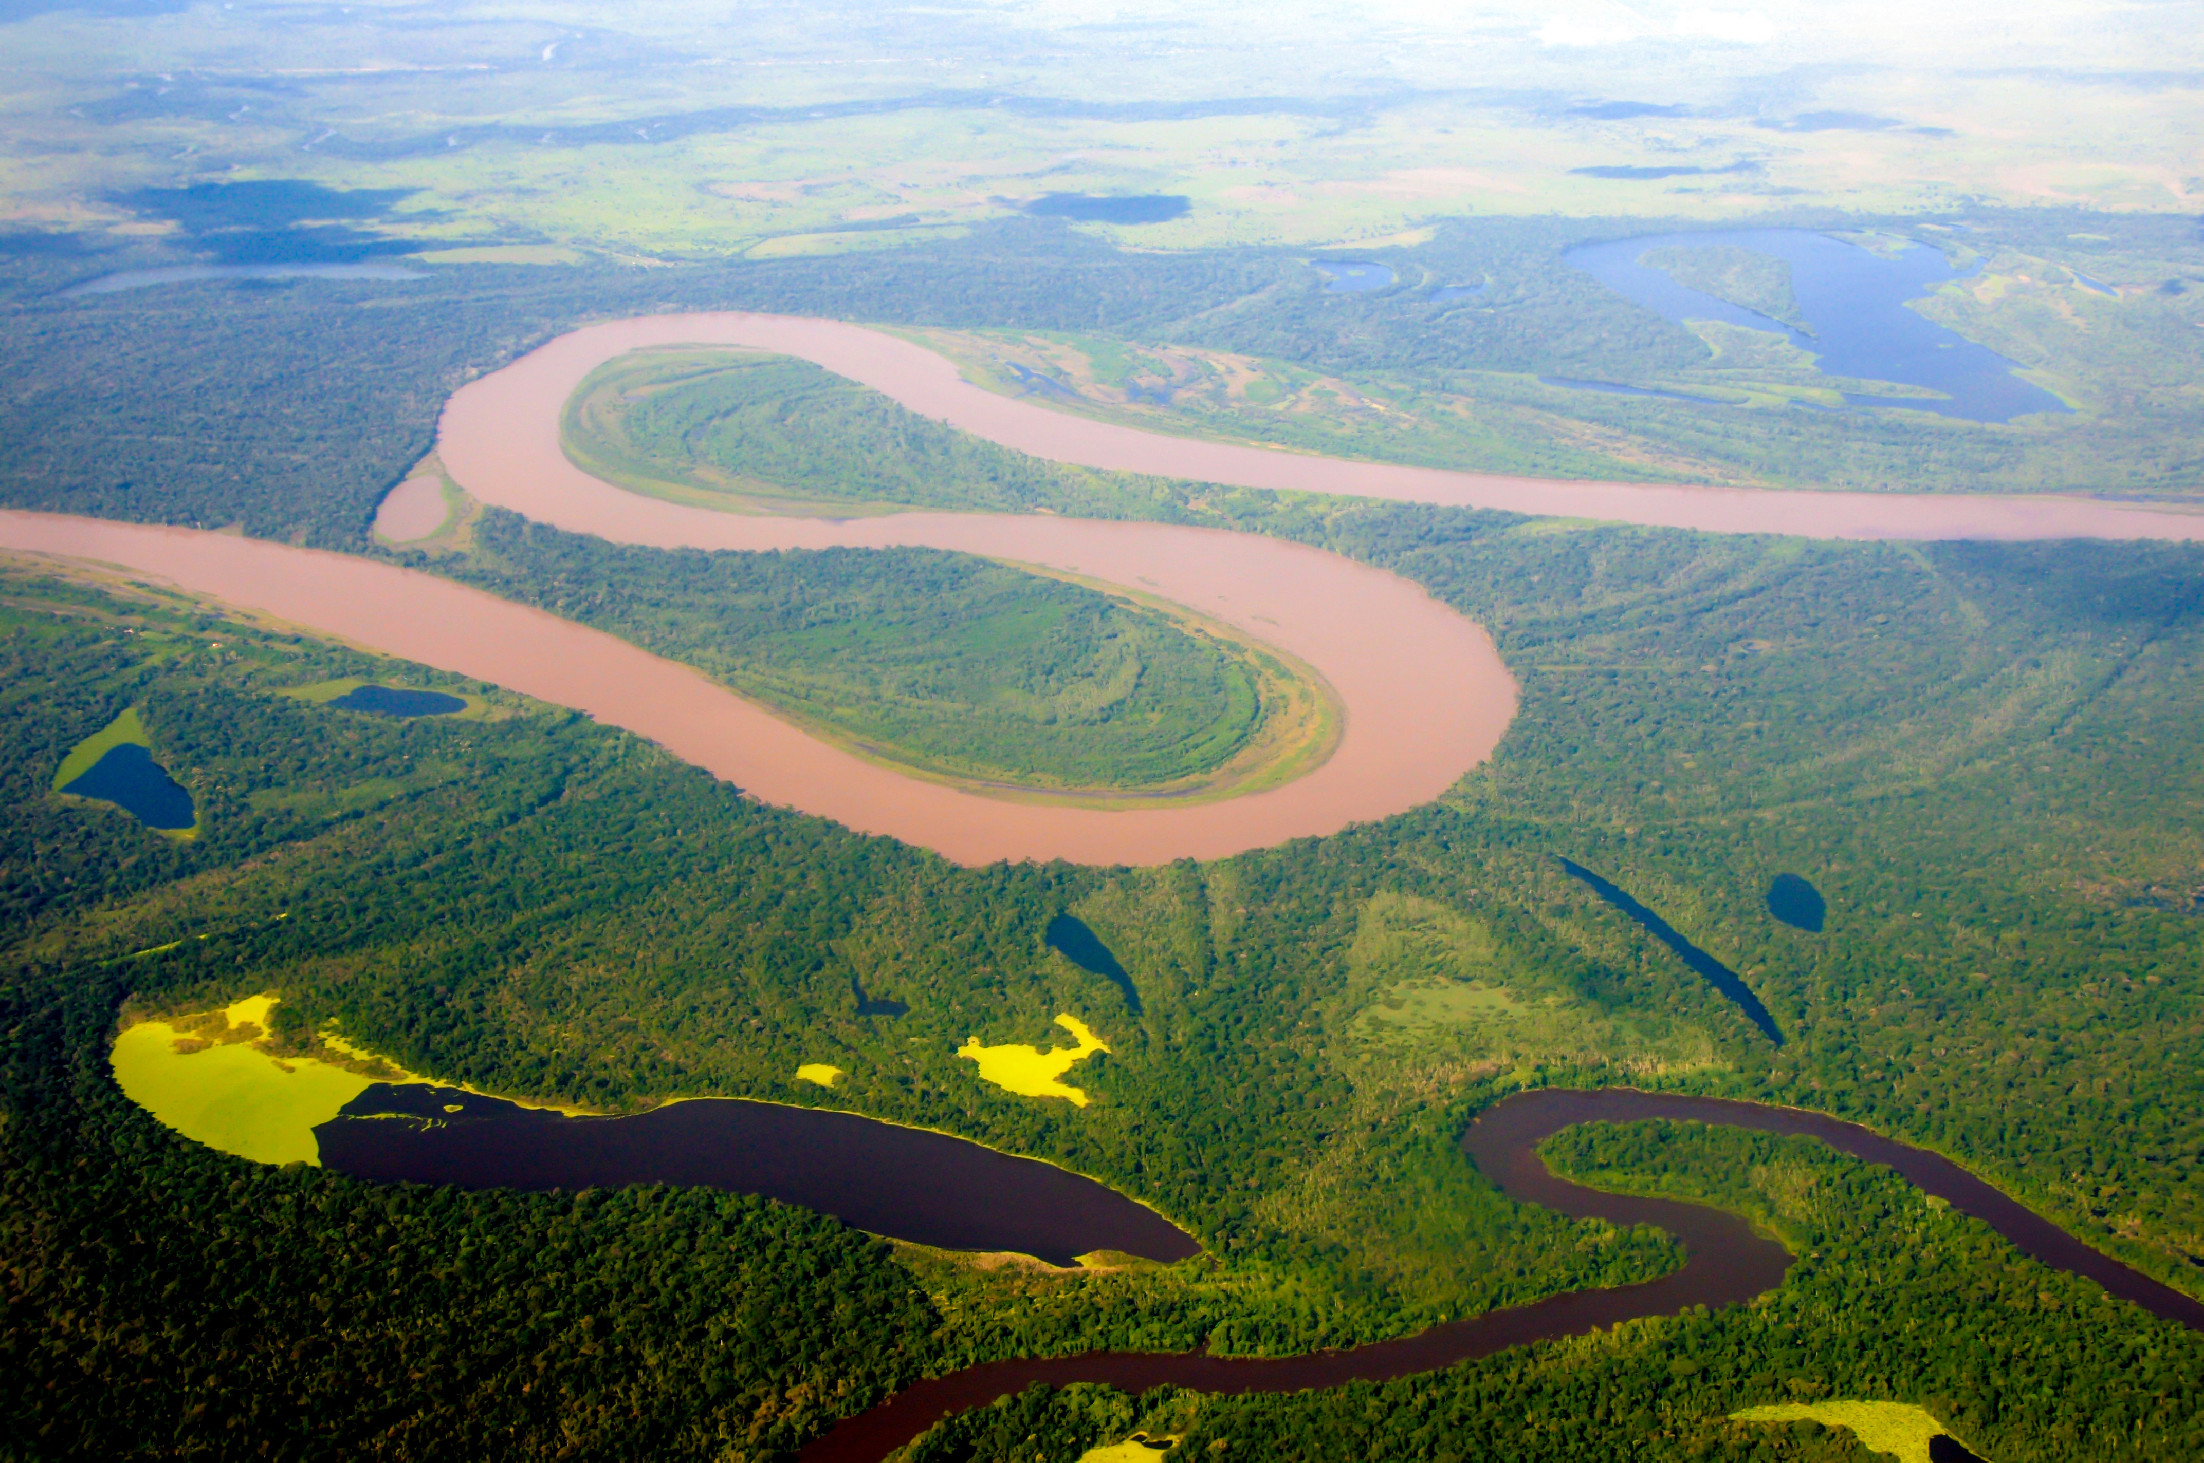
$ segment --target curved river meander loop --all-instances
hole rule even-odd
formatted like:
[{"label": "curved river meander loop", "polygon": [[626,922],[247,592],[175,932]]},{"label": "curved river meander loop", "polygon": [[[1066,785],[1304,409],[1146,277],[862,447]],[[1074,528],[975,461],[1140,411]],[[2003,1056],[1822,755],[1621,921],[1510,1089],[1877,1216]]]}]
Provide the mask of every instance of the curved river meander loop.
[{"label": "curved river meander loop", "polygon": [[1595,1092],[1549,1090],[1516,1094],[1486,1110],[1463,1137],[1462,1148],[1509,1197],[1577,1217],[1657,1226],[1681,1240],[1687,1263],[1661,1279],[1630,1286],[1573,1292],[1436,1326],[1416,1335],[1348,1350],[1276,1359],[1230,1359],[1198,1353],[1104,1353],[991,1363],[918,1384],[827,1432],[802,1452],[803,1463],[874,1463],[948,1416],[1035,1384],[1103,1383],[1131,1393],[1166,1385],[1221,1393],[1279,1392],[1419,1374],[1536,1341],[1560,1338],[1699,1305],[1714,1308],[1741,1303],[1781,1283],[1791,1260],[1781,1243],[1757,1234],[1742,1217],[1707,1206],[1591,1190],[1552,1175],[1535,1151],[1541,1141],[1564,1128],[1587,1121],[1694,1120],[1822,1139],[1841,1151],[1891,1166],[1926,1192],[1989,1224],[2017,1246],[2045,1263],[2081,1274],[2164,1317],[2204,1330],[2204,1305],[2092,1250],[1942,1157],[1823,1115],[1753,1103],[1609,1089]]},{"label": "curved river meander loop", "polygon": [[[1129,865],[1222,856],[1401,812],[1436,797],[1494,749],[1515,711],[1515,686],[1484,631],[1404,580],[1335,555],[1262,537],[1158,524],[972,514],[910,513],[842,521],[726,515],[628,494],[573,467],[559,447],[560,408],[591,369],[628,351],[656,346],[731,346],[799,356],[880,391],[912,410],[1009,447],[1065,463],[1261,488],[1498,509],[1702,530],[1866,539],[2204,539],[2204,515],[2089,500],[1791,492],[1540,480],[1361,462],[1188,439],[1077,418],[982,390],[925,347],[863,326],[785,317],[729,314],[649,317],[577,330],[457,392],[444,415],[438,449],[447,470],[474,497],[560,528],[643,546],[738,550],[912,546],[969,552],[1063,570],[1179,602],[1296,656],[1328,679],[1347,715],[1338,751],[1310,774],[1281,787],[1212,804],[1105,811],[996,800],[907,776],[831,748],[704,677],[612,637],[435,577],[368,560],[210,533],[43,514],[0,511],[0,546],[120,565],[352,643],[510,688],[633,731],[763,799],[934,849],[963,863],[1032,858]],[[1581,1120],[1686,1117],[1813,1136],[1902,1172],[2046,1262],[2085,1275],[2158,1313],[2204,1329],[2204,1306],[2097,1253],[1945,1160],[1820,1115],[1742,1103],[1612,1091],[1519,1094],[1488,1111],[1463,1139],[1470,1157],[1511,1196],[1579,1216],[1658,1224],[1685,1241],[1687,1265],[1647,1285],[1564,1295],[1348,1352],[1275,1360],[1107,1354],[993,1364],[921,1384],[815,1441],[805,1458],[873,1461],[946,1415],[1034,1382],[1106,1381],[1131,1390],[1166,1383],[1218,1391],[1283,1390],[1422,1372],[1514,1345],[1698,1305],[1735,1304],[1780,1282],[1788,1257],[1736,1217],[1700,1206],[1595,1193],[1551,1176],[1534,1154],[1542,1137]]]}]

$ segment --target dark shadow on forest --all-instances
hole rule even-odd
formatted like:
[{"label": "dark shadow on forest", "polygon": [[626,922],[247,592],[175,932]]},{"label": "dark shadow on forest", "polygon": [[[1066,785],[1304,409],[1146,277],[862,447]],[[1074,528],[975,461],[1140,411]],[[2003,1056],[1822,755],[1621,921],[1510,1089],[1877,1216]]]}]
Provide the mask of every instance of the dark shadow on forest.
[{"label": "dark shadow on forest", "polygon": [[1079,968],[1112,981],[1121,991],[1132,1014],[1138,1016],[1142,1011],[1140,997],[1129,975],[1113,954],[1084,922],[1067,914],[1059,914],[1050,922],[1045,935],[1045,943]]},{"label": "dark shadow on forest", "polygon": [[1680,934],[1663,919],[1626,892],[1590,870],[1563,857],[1559,861],[1567,873],[1589,887],[1605,901],[1641,925],[1730,1000],[1777,1046],[1783,1045],[1786,1039],[1767,1008],[1736,972]]},{"label": "dark shadow on forest", "polygon": [[354,227],[357,222],[388,219],[396,205],[415,189],[334,189],[301,180],[260,180],[232,183],[201,183],[178,188],[140,188],[112,195],[109,200],[139,213],[169,220],[179,226],[188,247],[230,264],[355,263],[374,257],[414,253],[422,244]]},{"label": "dark shadow on forest", "polygon": [[1826,903],[1817,888],[1802,877],[1791,873],[1780,873],[1773,878],[1765,897],[1766,906],[1772,918],[1794,928],[1813,933],[1820,933],[1824,927],[1826,915]]}]

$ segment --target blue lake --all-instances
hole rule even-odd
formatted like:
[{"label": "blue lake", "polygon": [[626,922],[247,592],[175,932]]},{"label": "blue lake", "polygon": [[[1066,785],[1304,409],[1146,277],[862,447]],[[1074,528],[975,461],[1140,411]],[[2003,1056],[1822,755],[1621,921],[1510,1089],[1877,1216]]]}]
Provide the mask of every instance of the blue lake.
[{"label": "blue lake", "polygon": [[189,792],[171,778],[142,745],[122,744],[110,749],[91,767],[60,789],[71,795],[108,802],[133,815],[150,828],[172,832],[187,830],[195,824],[195,807]]},{"label": "blue lake", "polygon": [[1314,267],[1326,276],[1325,293],[1360,293],[1374,291],[1390,287],[1397,277],[1390,267],[1370,262],[1323,261],[1314,263]]},{"label": "blue lake", "polygon": [[328,278],[385,281],[417,280],[427,277],[423,272],[389,264],[337,264],[193,265],[119,272],[80,283],[60,292],[63,298],[113,293],[142,288],[212,280],[248,279]]},{"label": "blue lake", "polygon": [[[1919,386],[1945,393],[1945,399],[1894,399],[1847,395],[1853,406],[1919,410],[1977,422],[2003,422],[2028,413],[2069,411],[2055,395],[2015,375],[2013,362],[1934,323],[1906,305],[1947,281],[1964,277],[1939,250],[1911,243],[1888,257],[1819,233],[1797,230],[1728,230],[1643,237],[1576,247],[1563,257],[1617,293],[1674,321],[1710,320],[1777,334],[1818,357],[1819,370],[1827,375]],[[1791,265],[1793,291],[1812,334],[1676,283],[1669,275],[1639,262],[1653,248],[1726,244],[1783,260]]]},{"label": "blue lake", "polygon": [[453,714],[466,710],[467,702],[462,698],[444,693],[392,688],[369,684],[356,687],[328,704],[343,709],[400,719]]}]

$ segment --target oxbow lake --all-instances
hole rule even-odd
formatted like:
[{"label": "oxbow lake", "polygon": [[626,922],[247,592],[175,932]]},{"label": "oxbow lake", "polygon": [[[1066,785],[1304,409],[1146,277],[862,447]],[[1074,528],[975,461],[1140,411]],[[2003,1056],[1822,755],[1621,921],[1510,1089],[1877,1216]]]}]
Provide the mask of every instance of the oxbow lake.
[{"label": "oxbow lake", "polygon": [[1326,277],[1324,293],[1361,293],[1377,291],[1391,286],[1397,277],[1390,267],[1371,262],[1320,261],[1313,266]]},{"label": "oxbow lake", "polygon": [[[1613,291],[1673,321],[1708,320],[1778,334],[1816,357],[1822,375],[1914,385],[1945,393],[1945,398],[1901,399],[1848,395],[1847,401],[1858,407],[1900,407],[1980,422],[2003,422],[2029,413],[2069,411],[2060,398],[2015,374],[2014,363],[1934,322],[1907,305],[1944,283],[1966,277],[1939,249],[1908,242],[1888,256],[1820,233],[1801,230],[1727,230],[1639,237],[1572,248],[1563,257]],[[1665,272],[1639,262],[1647,252],[1666,247],[1701,247],[1727,245],[1788,262],[1792,289],[1812,334],[1679,284]]]},{"label": "oxbow lake", "polygon": [[324,1167],[361,1178],[520,1190],[579,1189],[663,1183],[762,1195],[823,1212],[872,1233],[945,1248],[1026,1253],[1061,1266],[1093,1251],[1117,1251],[1169,1264],[1200,1253],[1199,1243],[1151,1209],[1092,1179],[1041,1161],[1007,1155],[962,1138],[851,1114],[737,1099],[698,1098],[623,1117],[570,1117],[445,1087],[378,1084],[314,1131]]}]

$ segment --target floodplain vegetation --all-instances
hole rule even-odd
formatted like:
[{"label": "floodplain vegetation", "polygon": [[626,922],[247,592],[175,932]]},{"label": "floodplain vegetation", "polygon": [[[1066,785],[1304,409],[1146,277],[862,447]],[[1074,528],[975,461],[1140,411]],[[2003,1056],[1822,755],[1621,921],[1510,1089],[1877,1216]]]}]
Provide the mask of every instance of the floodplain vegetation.
[{"label": "floodplain vegetation", "polygon": [[493,508],[474,520],[470,553],[423,560],[430,568],[609,631],[663,656],[691,663],[839,746],[982,793],[1109,805],[1122,799],[1200,801],[1250,792],[1311,770],[1335,748],[1343,719],[1334,694],[1314,672],[1236,631],[1173,606],[964,554],[921,549],[793,551],[765,554],[635,549],[558,531]]}]

